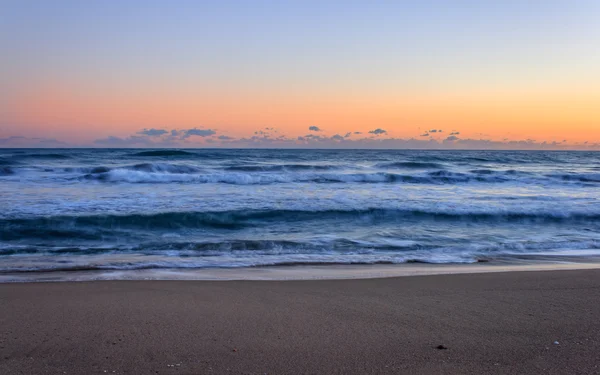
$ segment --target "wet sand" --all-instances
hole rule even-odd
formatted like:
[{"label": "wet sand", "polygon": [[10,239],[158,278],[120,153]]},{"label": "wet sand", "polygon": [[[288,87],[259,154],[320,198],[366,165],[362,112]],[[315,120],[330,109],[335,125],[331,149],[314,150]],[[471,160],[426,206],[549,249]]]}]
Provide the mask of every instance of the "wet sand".
[{"label": "wet sand", "polygon": [[0,284],[0,374],[86,374],[90,373],[167,374],[243,373],[247,374],[344,373],[474,373],[542,373],[571,374],[600,373],[600,270],[548,271],[421,276],[344,280],[266,281],[118,281]]}]

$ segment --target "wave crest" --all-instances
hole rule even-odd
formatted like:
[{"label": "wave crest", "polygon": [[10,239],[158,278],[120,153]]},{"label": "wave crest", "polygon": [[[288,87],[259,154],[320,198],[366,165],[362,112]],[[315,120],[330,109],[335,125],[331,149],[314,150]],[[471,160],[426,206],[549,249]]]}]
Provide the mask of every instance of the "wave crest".
[{"label": "wave crest", "polygon": [[394,168],[401,169],[433,169],[437,168],[441,169],[444,168],[444,164],[429,162],[392,162],[388,163],[379,163],[374,166],[380,168],[384,168],[384,169],[388,168],[390,169]]},{"label": "wave crest", "polygon": [[131,156],[146,157],[155,157],[176,156],[192,156],[197,155],[196,153],[180,150],[153,150],[151,151],[143,151],[131,154]]}]

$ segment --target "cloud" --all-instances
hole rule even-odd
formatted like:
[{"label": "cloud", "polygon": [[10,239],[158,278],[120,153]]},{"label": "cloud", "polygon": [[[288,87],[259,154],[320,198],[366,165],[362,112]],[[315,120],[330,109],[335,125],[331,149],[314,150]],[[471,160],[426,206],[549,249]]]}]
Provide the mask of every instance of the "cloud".
[{"label": "cloud", "polygon": [[[378,137],[387,133],[384,129],[378,128],[368,132],[369,137],[351,137],[361,132],[351,132],[330,136],[324,136],[314,132],[303,136],[291,137],[278,133],[272,128],[264,128],[251,137],[237,138],[226,135],[219,135],[215,129],[176,129],[146,128],[125,137],[108,136],[89,143],[74,146],[167,148],[184,147],[209,147],[272,148],[336,148],[373,149],[494,149],[517,150],[566,150],[570,149],[591,150],[600,150],[600,142],[590,142],[570,143],[555,141],[540,142],[533,139],[517,140],[491,140],[484,136],[478,139],[466,139],[458,137],[459,131],[453,131],[445,138],[433,138],[428,131],[415,138],[404,138]],[[0,147],[73,147],[73,146],[55,139],[23,136],[16,135],[0,139]],[[435,129],[438,134],[441,129]]]},{"label": "cloud", "polygon": [[69,145],[64,142],[51,138],[36,137],[14,136],[10,136],[5,138],[0,138],[0,147],[14,148],[18,148],[22,147],[27,148],[42,148],[65,147]]},{"label": "cloud", "polygon": [[436,133],[439,131],[436,129],[433,129],[429,130],[429,133]]},{"label": "cloud", "polygon": [[153,137],[157,136],[161,136],[169,133],[169,131],[162,129],[157,129],[153,128],[147,129],[145,128],[137,133],[137,134],[149,136]]},{"label": "cloud", "polygon": [[380,135],[383,134],[387,134],[387,131],[383,129],[379,128],[369,131],[370,134]]},{"label": "cloud", "polygon": [[319,127],[315,126],[311,126],[307,129],[310,131],[318,132],[322,131]]},{"label": "cloud", "polygon": [[360,135],[363,133],[359,131],[355,131],[354,134],[356,135]]},{"label": "cloud", "polygon": [[[94,145],[106,147],[180,147],[193,145],[198,143],[190,139],[192,137],[200,137],[205,138],[216,134],[216,131],[212,129],[201,129],[197,128],[183,129],[171,129],[173,130],[150,128],[145,128],[127,137],[110,136],[95,140]],[[208,141],[208,138],[203,141]]]},{"label": "cloud", "polygon": [[183,138],[184,139],[188,138],[192,136],[206,137],[211,136],[216,134],[216,131],[215,131],[211,129],[203,129],[191,128],[193,129],[188,129],[183,131],[182,139]]}]

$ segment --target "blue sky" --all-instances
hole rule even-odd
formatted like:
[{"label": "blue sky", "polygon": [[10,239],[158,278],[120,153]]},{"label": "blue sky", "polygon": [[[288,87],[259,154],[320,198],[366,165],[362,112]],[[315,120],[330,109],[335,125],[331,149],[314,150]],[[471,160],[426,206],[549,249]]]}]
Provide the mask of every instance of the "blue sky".
[{"label": "blue sky", "polygon": [[[575,92],[585,97],[572,105],[571,112],[589,111],[589,102],[597,97],[600,80],[600,2],[596,1],[241,1],[23,1],[4,0],[0,14],[0,44],[5,56],[0,72],[4,88],[0,94],[0,136],[51,136],[56,133],[72,142],[86,143],[103,136],[126,136],[146,127],[159,126],[152,119],[173,117],[173,123],[163,120],[162,128],[218,127],[231,136],[244,137],[265,126],[275,126],[295,137],[315,123],[336,132],[386,128],[391,137],[415,137],[435,121],[424,114],[437,111],[444,102],[461,100],[465,111],[487,111],[491,124],[494,116],[493,109],[477,107],[480,94],[498,102],[510,97],[532,99],[534,95],[547,92],[571,101]],[[520,120],[505,125],[512,130],[532,129],[519,137],[536,137],[543,126],[553,128],[551,141],[570,134],[558,130],[564,123],[548,122],[543,113],[534,119],[515,110]],[[574,127],[578,141],[600,141],[600,130],[592,128],[600,116],[589,115]],[[514,136],[494,131],[495,124],[476,131],[473,117],[449,119],[454,129],[464,121],[463,134],[490,133],[497,139]],[[433,97],[423,115],[403,116],[401,106],[410,97]],[[152,94],[152,102],[165,103],[162,113],[131,117],[119,104],[128,101],[139,113]],[[327,112],[332,103],[367,103],[354,118],[364,118],[365,126],[347,120],[341,108]],[[34,99],[42,94],[53,96],[52,89],[67,97],[49,113]],[[192,111],[192,105],[181,110],[176,103],[186,101],[199,107],[209,100],[211,109]],[[287,108],[267,119],[262,115],[273,107]],[[111,122],[108,130],[123,129],[122,134],[102,133],[103,123]],[[110,122],[102,114],[108,107],[116,114]],[[244,102],[251,103],[254,110],[241,109]],[[551,108],[558,99],[553,98],[544,103]],[[509,111],[520,104],[506,104]],[[303,122],[294,120],[306,112]]]}]

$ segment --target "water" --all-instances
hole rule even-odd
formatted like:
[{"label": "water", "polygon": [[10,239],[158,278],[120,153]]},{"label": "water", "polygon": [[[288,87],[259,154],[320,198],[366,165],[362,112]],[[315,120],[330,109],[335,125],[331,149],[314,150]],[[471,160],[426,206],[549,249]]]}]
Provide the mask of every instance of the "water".
[{"label": "water", "polygon": [[600,153],[586,152],[311,150],[180,150],[0,149],[0,273],[53,271],[223,268],[305,264],[446,263],[472,263],[481,260],[520,258],[546,260],[553,257],[587,257],[600,254]]}]

